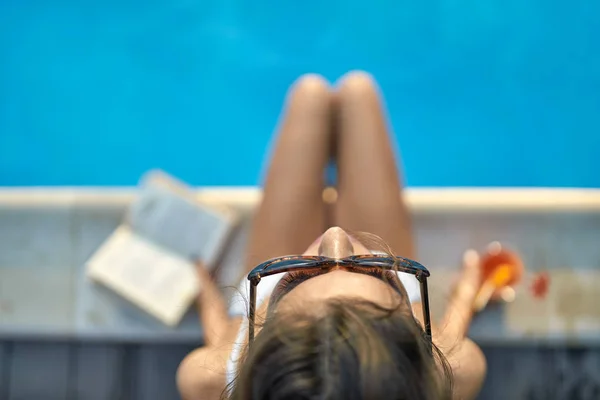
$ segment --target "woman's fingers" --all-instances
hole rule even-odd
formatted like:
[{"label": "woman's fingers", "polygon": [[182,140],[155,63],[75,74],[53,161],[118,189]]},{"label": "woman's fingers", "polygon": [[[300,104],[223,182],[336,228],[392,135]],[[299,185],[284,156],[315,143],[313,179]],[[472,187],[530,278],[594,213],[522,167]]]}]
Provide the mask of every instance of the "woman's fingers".
[{"label": "woman's fingers", "polygon": [[481,271],[479,254],[474,250],[467,250],[463,256],[463,264],[460,278],[457,284],[455,295],[460,298],[463,302],[468,303],[472,306],[475,297],[481,285]]},{"label": "woman's fingers", "polygon": [[231,321],[229,317],[225,300],[221,292],[208,272],[201,263],[197,263],[196,268],[200,284],[200,292],[196,301],[196,305],[204,335],[205,345],[218,346],[229,337]]}]

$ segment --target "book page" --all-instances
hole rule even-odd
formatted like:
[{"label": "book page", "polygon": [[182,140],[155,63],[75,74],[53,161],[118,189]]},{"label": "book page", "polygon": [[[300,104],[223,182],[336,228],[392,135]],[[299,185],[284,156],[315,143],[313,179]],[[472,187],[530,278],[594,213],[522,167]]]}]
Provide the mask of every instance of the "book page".
[{"label": "book page", "polygon": [[212,268],[220,254],[235,224],[232,215],[220,212],[194,202],[191,197],[186,196],[179,190],[175,190],[163,181],[167,178],[162,177],[161,181],[147,180],[141,189],[139,197],[132,205],[128,217],[128,222],[134,232],[170,250],[188,260],[198,259],[203,261],[207,268]]},{"label": "book page", "polygon": [[161,247],[134,233],[127,226],[121,226],[116,230],[87,263],[88,276],[105,285],[168,325],[172,326],[177,324],[199,292],[200,287],[193,263]]}]

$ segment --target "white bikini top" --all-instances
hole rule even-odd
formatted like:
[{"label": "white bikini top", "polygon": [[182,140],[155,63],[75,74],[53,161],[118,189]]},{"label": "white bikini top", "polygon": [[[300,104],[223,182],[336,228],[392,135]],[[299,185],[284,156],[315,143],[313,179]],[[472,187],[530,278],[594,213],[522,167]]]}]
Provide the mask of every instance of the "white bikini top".
[{"label": "white bikini top", "polygon": [[[241,355],[243,347],[247,340],[247,335],[248,323],[247,312],[250,286],[250,282],[244,277],[230,303],[229,310],[229,315],[233,317],[242,317],[243,319],[226,365],[226,382],[228,386],[234,379],[236,375],[237,363]],[[259,309],[262,304],[270,297],[273,291],[283,276],[283,273],[262,278],[257,288],[256,297],[256,309]],[[398,277],[405,288],[411,304],[421,302],[420,284],[414,275],[401,272],[397,272]]]}]

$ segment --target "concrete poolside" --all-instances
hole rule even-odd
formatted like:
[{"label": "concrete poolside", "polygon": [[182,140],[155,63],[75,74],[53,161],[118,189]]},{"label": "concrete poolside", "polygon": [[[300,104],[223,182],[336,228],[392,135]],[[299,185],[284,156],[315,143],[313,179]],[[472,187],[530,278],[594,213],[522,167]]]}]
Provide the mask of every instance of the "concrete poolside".
[{"label": "concrete poolside", "polygon": [[[84,277],[83,266],[88,257],[119,224],[128,205],[135,195],[134,188],[15,188],[0,190],[0,399],[64,399],[77,393],[77,398],[104,399],[124,398],[159,399],[174,397],[174,372],[178,362],[190,348],[200,343],[202,334],[195,315],[191,310],[177,328],[167,328],[109,291],[91,283]],[[573,398],[569,385],[593,394],[600,388],[600,378],[595,371],[600,370],[600,312],[594,306],[600,304],[600,190],[569,189],[432,189],[408,189],[406,198],[414,216],[419,258],[432,272],[430,288],[434,316],[443,308],[449,281],[459,267],[461,254],[467,248],[482,249],[489,242],[499,240],[520,253],[529,271],[549,270],[552,288],[545,302],[533,302],[525,284],[518,288],[515,303],[489,308],[473,322],[471,335],[487,353],[490,372],[481,398]],[[221,265],[223,286],[235,284],[239,278],[248,217],[260,198],[260,190],[253,188],[204,188],[197,191],[198,201],[229,206],[239,213],[242,223],[232,240]],[[544,383],[557,382],[553,395],[564,392],[566,397],[546,397]],[[565,368],[572,370],[573,378],[564,378]]]}]

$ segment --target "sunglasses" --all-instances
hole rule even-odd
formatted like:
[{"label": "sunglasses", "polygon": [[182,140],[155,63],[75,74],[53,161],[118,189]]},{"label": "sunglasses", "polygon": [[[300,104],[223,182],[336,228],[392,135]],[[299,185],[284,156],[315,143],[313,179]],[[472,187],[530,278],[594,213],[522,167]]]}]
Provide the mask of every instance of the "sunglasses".
[{"label": "sunglasses", "polygon": [[275,258],[262,263],[254,268],[247,276],[250,283],[249,322],[249,345],[254,341],[255,332],[256,293],[258,285],[262,278],[281,273],[296,271],[326,270],[337,266],[342,267],[349,271],[359,271],[363,269],[371,269],[378,268],[384,271],[395,271],[407,273],[414,275],[420,284],[422,302],[424,327],[426,336],[431,342],[431,328],[429,304],[427,280],[430,274],[426,267],[415,261],[400,257],[368,255],[357,255],[341,259],[337,259],[321,256],[287,256]]}]

